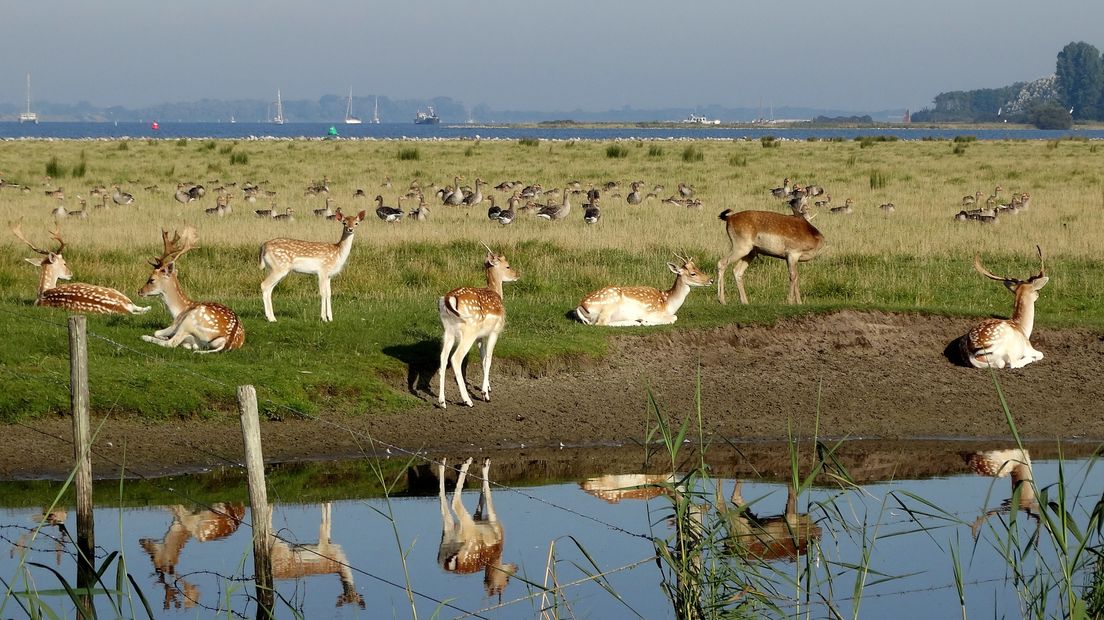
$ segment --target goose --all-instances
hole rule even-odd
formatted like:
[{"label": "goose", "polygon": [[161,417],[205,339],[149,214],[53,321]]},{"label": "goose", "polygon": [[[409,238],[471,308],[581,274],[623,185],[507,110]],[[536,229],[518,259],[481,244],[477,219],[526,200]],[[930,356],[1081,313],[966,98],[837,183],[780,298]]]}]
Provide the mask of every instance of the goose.
[{"label": "goose", "polygon": [[360,188],[359,188],[353,193],[353,198],[356,199],[366,198],[367,196],[364,190]]},{"label": "goose", "polygon": [[121,205],[128,205],[133,203],[134,199],[132,195],[121,190],[119,185],[114,185],[114,191],[112,198],[115,203]]},{"label": "goose", "polygon": [[276,203],[272,202],[269,209],[261,209],[255,210],[256,217],[267,218],[271,218],[275,217],[276,213]]},{"label": "goose", "polygon": [[53,217],[58,219],[67,217],[69,212],[60,204],[50,211]]},{"label": "goose", "polygon": [[827,195],[824,200],[819,200],[814,202],[814,205],[818,208],[826,208],[830,207],[831,203],[831,195]]},{"label": "goose", "polygon": [[638,205],[642,203],[645,197],[640,193],[640,188],[644,183],[639,181],[635,181],[630,184],[631,189],[630,193],[626,197],[626,203],[633,205]]},{"label": "goose", "polygon": [[598,222],[601,217],[601,211],[598,202],[598,198],[596,197],[588,204],[584,205],[583,219],[586,224],[594,224]]},{"label": "goose", "polygon": [[566,218],[570,212],[571,206],[569,199],[570,193],[564,193],[561,205],[549,204],[544,206],[539,209],[536,217],[548,220],[560,220]]},{"label": "goose", "polygon": [[97,208],[108,208],[107,202],[107,198],[106,194],[100,194],[101,202],[101,204],[97,205],[94,206]]},{"label": "goose", "polygon": [[821,195],[825,193],[824,187],[817,185],[809,185],[805,187],[805,190],[810,197],[815,197]]},{"label": "goose", "polygon": [[699,209],[703,208],[703,204],[701,200],[696,198],[692,198],[684,201],[683,205],[688,209]]},{"label": "goose", "polygon": [[962,206],[967,206],[975,204],[981,200],[982,192],[978,191],[973,195],[969,195],[963,196],[962,201]]},{"label": "goose", "polygon": [[388,175],[384,180],[380,187],[388,189],[392,189],[392,181],[391,179]]},{"label": "goose", "polygon": [[781,199],[785,199],[791,194],[792,190],[790,183],[790,179],[788,178],[784,178],[783,186],[771,189],[770,191],[773,197]]},{"label": "goose", "polygon": [[424,202],[424,197],[420,198],[419,206],[408,213],[408,217],[417,221],[425,221],[430,212],[428,205]]},{"label": "goose", "polygon": [[887,215],[893,213],[895,209],[895,205],[891,202],[885,203],[878,207],[883,210]]},{"label": "goose", "polygon": [[678,191],[679,195],[683,198],[691,198],[694,196],[695,190],[692,185],[680,182],[678,185]]},{"label": "goose", "polygon": [[155,184],[144,187],[144,191],[151,192],[158,192],[160,189],[158,185],[156,184]]},{"label": "goose", "polygon": [[325,207],[318,209],[314,209],[313,212],[314,215],[320,217],[329,218],[334,212],[331,207],[332,203],[332,199],[328,196],[325,200]]},{"label": "goose", "polygon": [[454,190],[443,197],[443,203],[452,206],[457,206],[463,203],[464,197],[462,189],[460,187],[461,176],[454,176]]},{"label": "goose", "polygon": [[492,194],[487,198],[490,202],[490,206],[487,212],[488,219],[494,221],[498,220],[503,210],[495,204],[495,198]]},{"label": "goose", "polygon": [[193,199],[197,199],[202,198],[205,194],[205,190],[204,186],[197,184],[192,186],[188,189],[188,193]]},{"label": "goose", "polygon": [[807,196],[809,191],[803,186],[795,184],[792,187],[789,197],[791,198],[798,197],[798,198]]},{"label": "goose", "polygon": [[610,192],[619,188],[619,182],[615,180],[611,180],[606,182],[603,187],[606,192]]},{"label": "goose", "polygon": [[522,189],[519,196],[522,199],[530,200],[539,198],[544,188],[538,183],[538,184],[529,185]]},{"label": "goose", "polygon": [[391,223],[401,221],[403,214],[401,207],[402,196],[398,198],[399,203],[399,207],[393,207],[385,206],[382,195],[377,195],[375,199],[377,203],[377,207],[375,211],[380,220]]},{"label": "goose", "polygon": [[189,191],[185,190],[183,183],[177,183],[177,189],[174,195],[175,200],[183,204],[186,204],[194,200]]},{"label": "goose", "polygon": [[516,194],[509,198],[507,202],[508,208],[500,212],[497,217],[498,221],[501,225],[509,225],[514,221],[516,214],[516,206],[520,199]]},{"label": "goose", "polygon": [[842,206],[829,208],[829,212],[833,214],[851,214],[853,211],[852,204],[853,206],[853,199],[847,198]]},{"label": "goose", "polygon": [[288,206],[283,214],[278,214],[274,215],[272,219],[283,222],[291,222],[295,219],[293,215],[294,211]]},{"label": "goose", "polygon": [[65,196],[64,193],[63,188],[59,187],[55,190],[46,190],[44,195],[60,200],[64,200]]},{"label": "goose", "polygon": [[514,189],[517,185],[520,185],[521,181],[504,181],[493,188],[499,191],[510,191]]},{"label": "goose", "polygon": [[473,192],[462,199],[465,206],[475,206],[482,202],[484,197],[481,188],[481,184],[484,182],[483,179],[477,177],[475,181],[475,188]]}]

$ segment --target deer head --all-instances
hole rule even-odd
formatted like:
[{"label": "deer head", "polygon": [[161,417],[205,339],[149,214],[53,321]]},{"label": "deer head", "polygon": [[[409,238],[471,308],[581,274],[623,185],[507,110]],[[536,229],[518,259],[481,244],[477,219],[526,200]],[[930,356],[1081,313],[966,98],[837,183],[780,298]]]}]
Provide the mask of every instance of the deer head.
[{"label": "deer head", "polygon": [[359,223],[365,219],[366,215],[366,211],[364,210],[360,211],[356,216],[344,215],[339,208],[336,212],[334,219],[342,223],[343,225],[343,239],[354,234],[355,230]]},{"label": "deer head", "polygon": [[172,235],[166,230],[162,230],[163,246],[162,255],[149,261],[153,269],[147,282],[139,291],[139,295],[144,297],[160,294],[164,292],[168,283],[176,278],[175,261],[190,250],[194,249],[198,239],[195,229],[187,225],[182,231],[175,231]]},{"label": "deer head", "polygon": [[50,233],[52,238],[59,244],[56,250],[48,250],[37,247],[26,238],[21,229],[22,219],[18,222],[9,222],[9,228],[18,239],[22,241],[31,249],[42,256],[38,258],[24,258],[28,263],[42,268],[47,280],[54,282],[58,279],[68,280],[72,278],[72,273],[66,263],[62,253],[66,245],[62,238],[58,226]]},{"label": "deer head", "polygon": [[670,271],[678,276],[690,286],[707,286],[712,285],[712,279],[709,275],[702,271],[695,265],[693,257],[685,257],[675,254],[676,258],[682,263],[681,266],[675,263],[668,262],[667,265]]},{"label": "deer head", "polygon": [[1040,246],[1036,246],[1040,262],[1040,271],[1035,275],[1025,280],[995,275],[981,264],[980,255],[975,255],[974,268],[980,273],[990,279],[1002,282],[1017,298],[1017,302],[1035,303],[1039,295],[1039,291],[1049,282],[1049,277],[1045,275],[1045,265],[1042,251]]}]

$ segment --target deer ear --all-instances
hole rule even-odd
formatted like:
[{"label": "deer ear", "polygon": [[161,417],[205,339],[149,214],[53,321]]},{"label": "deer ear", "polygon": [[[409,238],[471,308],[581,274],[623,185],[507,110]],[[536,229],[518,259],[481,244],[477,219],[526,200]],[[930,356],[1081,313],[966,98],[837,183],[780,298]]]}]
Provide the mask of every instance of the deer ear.
[{"label": "deer ear", "polygon": [[1044,276],[1035,280],[1031,283],[1034,290],[1037,291],[1043,288],[1049,281],[1049,277]]},{"label": "deer ear", "polygon": [[163,266],[164,270],[167,275],[171,275],[175,273],[175,262],[171,262]]},{"label": "deer ear", "polygon": [[672,273],[679,274],[681,268],[677,265],[673,263],[668,262],[667,265],[669,269]]},{"label": "deer ear", "polygon": [[37,267],[42,266],[46,262],[46,258],[25,258],[25,261]]},{"label": "deer ear", "polygon": [[358,221],[361,221],[365,219],[366,215],[366,210],[363,210],[358,213],[357,217]]}]

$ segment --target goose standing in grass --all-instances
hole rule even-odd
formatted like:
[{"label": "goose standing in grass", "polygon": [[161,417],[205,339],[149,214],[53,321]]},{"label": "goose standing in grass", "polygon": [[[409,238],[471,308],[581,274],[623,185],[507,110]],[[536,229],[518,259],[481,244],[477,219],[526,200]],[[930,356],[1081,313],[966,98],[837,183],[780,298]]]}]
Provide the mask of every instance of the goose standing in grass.
[{"label": "goose standing in grass", "polygon": [[132,195],[121,190],[119,185],[115,184],[114,186],[114,191],[112,195],[112,199],[116,204],[123,205],[129,205],[133,203],[134,199]]},{"label": "goose standing in grass", "polygon": [[395,207],[385,206],[382,195],[377,195],[375,199],[378,205],[375,210],[377,217],[385,222],[391,223],[401,221],[403,214],[401,207],[402,196],[398,198],[399,202],[399,207]]},{"label": "goose standing in grass", "polygon": [[502,225],[508,225],[512,223],[516,216],[516,206],[520,199],[516,193],[507,200],[507,209],[501,211],[498,216],[498,222]]},{"label": "goose standing in grass", "polygon": [[176,192],[174,194],[174,199],[182,204],[186,204],[194,200],[189,191],[186,190],[183,183],[178,183]]},{"label": "goose standing in grass", "polygon": [[314,215],[319,217],[328,218],[334,214],[332,207],[332,198],[328,197],[325,200],[325,206],[319,209],[315,209],[312,211]]},{"label": "goose standing in grass", "polygon": [[792,191],[792,188],[790,184],[790,180],[788,177],[784,179],[783,187],[774,188],[770,190],[773,197],[781,199],[785,199],[789,197]]},{"label": "goose standing in grass", "polygon": [[408,214],[408,218],[413,219],[416,221],[425,221],[430,212],[429,208],[424,199],[424,196],[419,195],[420,201],[419,206],[412,210]]},{"label": "goose standing in grass", "polygon": [[487,198],[490,202],[490,206],[487,212],[488,219],[494,221],[498,220],[500,215],[501,215],[502,209],[495,204],[495,195],[491,195]]},{"label": "goose standing in grass", "polygon": [[479,204],[483,201],[484,196],[481,190],[481,184],[484,182],[482,178],[477,177],[475,181],[475,188],[473,192],[465,196],[462,201],[465,206],[475,206]]},{"label": "goose standing in grass", "polygon": [[644,199],[640,189],[643,183],[639,181],[635,181],[630,184],[631,191],[626,197],[626,202],[631,205],[638,205],[642,203]]},{"label": "goose standing in grass", "polygon": [[879,208],[888,215],[893,213],[895,210],[895,205],[891,202],[888,203],[880,204]]},{"label": "goose standing in grass", "polygon": [[205,195],[205,189],[203,185],[196,184],[189,188],[188,191],[189,196],[194,200],[201,198]]},{"label": "goose standing in grass", "polygon": [[589,204],[585,204],[584,207],[583,219],[586,224],[595,224],[601,219],[601,211],[599,205],[599,201],[598,197],[594,197]]},{"label": "goose standing in grass", "polygon": [[977,203],[981,200],[982,193],[979,189],[974,195],[969,195],[963,196],[962,201],[962,206],[968,206],[973,205]]},{"label": "goose standing in grass", "polygon": [[692,198],[695,193],[695,189],[692,185],[680,182],[678,185],[678,192],[681,198]]},{"label": "goose standing in grass", "polygon": [[275,214],[272,219],[282,222],[293,222],[295,218],[294,217],[294,210],[288,206],[283,214]]},{"label": "goose standing in grass", "polygon": [[353,197],[355,199],[359,199],[366,198],[367,196],[364,190],[360,188],[359,188],[354,192]]},{"label": "goose standing in grass", "polygon": [[536,214],[538,218],[549,220],[561,220],[567,217],[572,207],[569,200],[570,192],[564,192],[561,205],[551,204],[541,207]]},{"label": "goose standing in grass", "polygon": [[805,187],[806,194],[811,197],[814,197],[825,194],[825,191],[823,187],[818,185],[809,185]]},{"label": "goose standing in grass", "polygon": [[276,214],[276,203],[272,202],[269,209],[261,209],[255,210],[256,216],[262,218],[273,218]]},{"label": "goose standing in grass", "polygon": [[460,186],[460,182],[463,178],[455,175],[454,180],[455,185],[453,191],[443,196],[443,203],[450,206],[458,206],[463,203],[464,197],[463,192]]}]

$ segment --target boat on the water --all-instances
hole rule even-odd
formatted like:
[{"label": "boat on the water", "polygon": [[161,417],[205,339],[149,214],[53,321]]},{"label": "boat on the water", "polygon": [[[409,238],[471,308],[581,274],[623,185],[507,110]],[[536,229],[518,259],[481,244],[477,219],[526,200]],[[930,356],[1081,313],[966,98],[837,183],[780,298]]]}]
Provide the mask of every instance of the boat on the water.
[{"label": "boat on the water", "polygon": [[440,119],[432,106],[428,106],[428,111],[423,110],[419,110],[416,115],[414,121],[415,124],[440,124]]},{"label": "boat on the water", "polygon": [[272,120],[273,123],[281,125],[285,123],[285,119],[283,111],[281,93],[278,88],[277,94],[276,109],[276,113]]},{"label": "boat on the water", "polygon": [[379,115],[378,106],[378,95],[375,99],[373,116],[371,120],[371,124],[380,124],[381,122]]},{"label": "boat on the water", "polygon": [[717,119],[710,119],[703,115],[698,115],[690,113],[688,117],[680,122],[687,123],[710,125],[717,125],[721,124],[721,121]]},{"label": "boat on the water", "polygon": [[26,111],[19,114],[19,123],[28,123],[38,124],[38,118],[37,113],[33,112],[31,108],[31,86],[30,81],[31,77],[29,73],[27,75],[26,98]]},{"label": "boat on the water", "polygon": [[352,114],[352,88],[350,87],[348,99],[346,115],[344,121],[345,124],[360,124],[362,123],[361,119],[357,117]]}]

